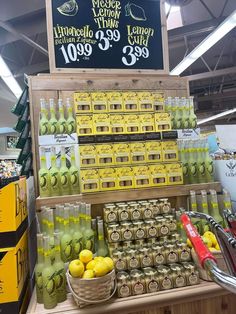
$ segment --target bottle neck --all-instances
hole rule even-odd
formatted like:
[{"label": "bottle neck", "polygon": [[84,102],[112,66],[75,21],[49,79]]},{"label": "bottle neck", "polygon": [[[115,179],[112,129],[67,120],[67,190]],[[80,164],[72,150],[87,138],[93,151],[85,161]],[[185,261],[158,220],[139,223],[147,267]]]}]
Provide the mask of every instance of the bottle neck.
[{"label": "bottle neck", "polygon": [[46,250],[48,251],[44,252],[44,262],[45,266],[51,266],[51,254],[50,250]]},{"label": "bottle neck", "polygon": [[71,155],[71,166],[75,167],[76,166],[75,161],[75,156],[73,152]]},{"label": "bottle neck", "polygon": [[104,232],[103,223],[99,223],[98,226],[98,241],[99,243],[103,243],[104,241]]},{"label": "bottle neck", "polygon": [[51,167],[53,168],[57,168],[56,161],[56,156],[51,156]]},{"label": "bottle neck", "polygon": [[62,106],[60,106],[59,109],[59,119],[64,119],[64,110]]},{"label": "bottle neck", "polygon": [[51,107],[50,110],[51,119],[56,119],[56,115],[54,107]]},{"label": "bottle neck", "polygon": [[46,168],[47,170],[46,157],[44,155],[43,156],[42,155],[40,159],[41,163],[41,168]]},{"label": "bottle neck", "polygon": [[38,247],[37,252],[38,259],[37,257],[38,264],[40,264],[44,262],[44,254],[43,247]]},{"label": "bottle neck", "polygon": [[71,106],[67,105],[67,108],[68,118],[73,118],[73,110]]},{"label": "bottle neck", "polygon": [[56,245],[54,251],[55,249],[55,262],[61,262],[62,261],[61,258],[61,254],[60,245],[58,244]]},{"label": "bottle neck", "polygon": [[61,167],[66,167],[66,157],[64,153],[61,157]]},{"label": "bottle neck", "polygon": [[70,233],[70,226],[69,217],[65,217],[67,218],[64,218],[64,233]]}]

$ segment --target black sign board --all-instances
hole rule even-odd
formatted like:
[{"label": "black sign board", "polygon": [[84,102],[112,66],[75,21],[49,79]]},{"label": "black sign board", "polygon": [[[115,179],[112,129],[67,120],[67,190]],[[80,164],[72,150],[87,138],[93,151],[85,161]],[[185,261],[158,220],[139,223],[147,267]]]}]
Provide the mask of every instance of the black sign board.
[{"label": "black sign board", "polygon": [[156,70],[165,71],[163,39],[162,15],[161,6],[162,0],[52,0],[47,0],[47,10],[50,60],[51,72],[57,72],[56,69],[60,69],[60,71],[74,69],[135,69]]}]

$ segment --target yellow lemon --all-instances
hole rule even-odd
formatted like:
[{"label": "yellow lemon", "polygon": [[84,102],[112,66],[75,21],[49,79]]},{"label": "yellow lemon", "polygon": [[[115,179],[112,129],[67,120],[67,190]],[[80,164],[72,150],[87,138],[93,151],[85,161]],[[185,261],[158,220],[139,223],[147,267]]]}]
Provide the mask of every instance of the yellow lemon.
[{"label": "yellow lemon", "polygon": [[217,251],[214,247],[210,247],[209,250],[212,252],[216,252]]},{"label": "yellow lemon", "polygon": [[215,233],[213,233],[209,231],[208,231],[204,233],[203,236],[208,238],[212,241],[212,245],[215,246],[217,244],[217,240],[214,234]]},{"label": "yellow lemon", "polygon": [[210,238],[208,237],[202,236],[202,239],[204,243],[208,248],[212,247],[212,242]]},{"label": "yellow lemon", "polygon": [[105,257],[103,261],[105,264],[106,262],[106,264],[109,269],[109,271],[112,271],[114,268],[114,264],[113,260],[109,257]]},{"label": "yellow lemon", "polygon": [[74,260],[70,262],[69,266],[69,270],[72,277],[77,278],[81,278],[84,272],[84,265],[81,261],[77,259],[78,260]]},{"label": "yellow lemon", "polygon": [[79,255],[79,257],[82,262],[86,264],[92,260],[93,258],[93,253],[89,250],[82,250]]},{"label": "yellow lemon", "polygon": [[95,257],[94,260],[97,261],[103,262],[104,258],[105,257],[97,256],[99,257]]},{"label": "yellow lemon", "polygon": [[192,248],[192,244],[190,240],[188,238],[187,241],[187,245],[191,248]]},{"label": "yellow lemon", "polygon": [[221,250],[219,244],[217,243],[215,247],[216,250],[220,251]]},{"label": "yellow lemon", "polygon": [[101,277],[105,275],[109,272],[109,269],[106,263],[105,263],[98,261],[95,266],[94,268],[94,272],[96,277]]},{"label": "yellow lemon", "polygon": [[86,270],[84,273],[82,278],[87,279],[94,278],[94,271],[92,270]]},{"label": "yellow lemon", "polygon": [[91,260],[86,266],[86,270],[93,270],[97,262],[95,261],[97,260]]}]

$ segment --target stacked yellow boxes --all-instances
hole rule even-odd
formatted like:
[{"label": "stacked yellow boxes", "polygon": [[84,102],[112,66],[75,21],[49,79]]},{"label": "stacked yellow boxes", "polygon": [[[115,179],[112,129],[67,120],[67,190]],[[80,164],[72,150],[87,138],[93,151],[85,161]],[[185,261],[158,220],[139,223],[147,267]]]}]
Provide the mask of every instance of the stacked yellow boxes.
[{"label": "stacked yellow boxes", "polygon": [[16,313],[20,312],[20,308],[27,290],[29,270],[28,265],[28,250],[27,227],[28,222],[27,215],[27,198],[26,179],[22,177],[19,181],[13,182],[0,190],[0,272],[0,313]]}]

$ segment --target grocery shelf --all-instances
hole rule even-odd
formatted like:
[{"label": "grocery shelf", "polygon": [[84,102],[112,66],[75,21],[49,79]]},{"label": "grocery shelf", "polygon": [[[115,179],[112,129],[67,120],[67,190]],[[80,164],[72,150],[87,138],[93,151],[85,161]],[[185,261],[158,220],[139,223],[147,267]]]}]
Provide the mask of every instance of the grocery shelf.
[{"label": "grocery shelf", "polygon": [[71,202],[81,201],[96,205],[101,204],[112,202],[128,201],[135,200],[149,199],[154,198],[161,198],[179,196],[185,196],[189,195],[189,191],[192,190],[198,191],[205,190],[213,189],[220,193],[221,189],[221,184],[218,182],[213,182],[207,183],[185,185],[171,186],[148,188],[141,189],[123,190],[112,191],[93,193],[75,195],[63,196],[52,197],[44,198],[38,197],[36,201],[36,208],[39,209],[43,206],[54,206],[55,204]]},{"label": "grocery shelf", "polygon": [[[213,298],[229,294],[230,293],[216,284],[211,282],[206,282],[202,281],[199,285],[195,286],[186,287],[164,291],[125,298],[118,299],[114,298],[110,301],[105,303],[87,307],[79,310],[75,303],[71,294],[68,295],[68,300],[51,310],[45,310],[42,304],[37,304],[36,299],[36,295],[35,291],[28,309],[27,314],[54,314],[59,313],[78,314],[91,314],[120,313],[124,314],[133,313],[145,313],[141,310],[147,310],[147,313],[159,313],[158,308],[172,305],[181,304],[198,300],[201,300]],[[153,310],[149,312],[150,308]],[[185,314],[186,312],[181,313]]]}]

